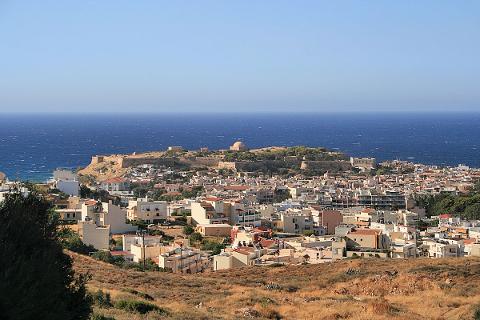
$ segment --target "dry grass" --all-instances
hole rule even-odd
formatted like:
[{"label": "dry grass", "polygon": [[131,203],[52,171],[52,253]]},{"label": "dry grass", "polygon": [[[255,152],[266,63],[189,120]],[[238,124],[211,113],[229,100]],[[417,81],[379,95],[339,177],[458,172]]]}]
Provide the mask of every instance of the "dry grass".
[{"label": "dry grass", "polygon": [[181,275],[153,272],[144,273],[121,269],[73,253],[76,271],[89,272],[92,276],[88,286],[93,290],[101,289],[111,293],[113,300],[124,298],[142,300],[138,296],[130,294],[124,289],[132,289],[151,295],[154,299],[153,303],[169,311],[169,316],[129,314],[113,308],[96,311],[114,317],[118,320],[151,319],[237,319],[245,318],[264,319],[435,319],[472,319],[474,310],[480,303],[480,259],[468,258],[433,260],[429,259],[407,260],[349,260],[320,265],[276,267],[255,267],[194,275]]}]

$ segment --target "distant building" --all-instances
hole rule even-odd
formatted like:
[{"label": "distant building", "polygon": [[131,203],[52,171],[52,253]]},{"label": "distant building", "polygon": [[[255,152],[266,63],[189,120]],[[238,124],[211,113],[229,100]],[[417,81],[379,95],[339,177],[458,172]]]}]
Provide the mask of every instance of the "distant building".
[{"label": "distant building", "polygon": [[109,250],[110,230],[110,226],[99,226],[93,221],[78,221],[78,232],[83,243],[87,245],[92,245],[95,249],[100,250]]},{"label": "distant building", "polygon": [[247,151],[248,149],[246,145],[242,142],[240,141],[236,141],[231,147],[230,145],[230,150],[233,151]]},{"label": "distant building", "polygon": [[82,217],[82,221],[94,221],[97,226],[109,226],[112,234],[124,233],[129,232],[136,231],[138,227],[126,223],[126,211],[119,207],[110,203],[99,203],[93,200],[86,202],[82,204],[81,209]]},{"label": "distant building", "polygon": [[191,214],[193,221],[197,224],[224,224],[229,222],[229,217],[225,216],[223,212],[223,201],[211,201],[209,202],[205,201],[200,202],[195,202],[191,204]]},{"label": "distant building", "polygon": [[79,196],[80,186],[78,179],[77,174],[67,169],[58,169],[53,172],[53,177],[55,188],[68,195],[73,196]]},{"label": "distant building", "polygon": [[376,159],[374,158],[359,158],[351,157],[350,160],[352,167],[357,168],[363,170],[370,170],[375,168],[376,166]]},{"label": "distant building", "polygon": [[169,146],[168,149],[168,151],[179,152],[184,151],[184,148],[181,146]]},{"label": "distant building", "polygon": [[100,187],[102,189],[109,192],[128,191],[130,186],[129,182],[125,179],[120,177],[116,177],[114,178],[108,179],[103,181]]},{"label": "distant building", "polygon": [[283,232],[290,233],[295,233],[300,234],[306,231],[314,231],[314,227],[313,218],[310,212],[306,212],[298,211],[291,210],[291,211],[282,212],[280,218],[281,216],[281,227]]},{"label": "distant building", "polygon": [[140,198],[136,200],[130,200],[128,205],[127,212],[127,218],[130,220],[139,220],[144,221],[147,223],[155,223],[167,219],[167,208],[168,204],[164,201],[149,201],[146,199],[142,199]]},{"label": "distant building", "polygon": [[188,248],[184,249],[180,247],[164,247],[164,253],[160,254],[158,258],[158,264],[160,268],[168,269],[175,273],[194,273],[201,272],[209,268],[210,263],[209,258],[205,256],[199,251],[194,249]]}]

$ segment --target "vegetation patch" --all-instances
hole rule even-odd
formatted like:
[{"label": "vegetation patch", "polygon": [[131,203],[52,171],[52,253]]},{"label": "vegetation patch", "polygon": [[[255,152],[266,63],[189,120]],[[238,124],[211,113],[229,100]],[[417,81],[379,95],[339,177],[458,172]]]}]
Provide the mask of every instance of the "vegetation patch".
[{"label": "vegetation patch", "polygon": [[159,307],[153,304],[141,301],[133,300],[120,300],[115,303],[115,308],[123,310],[129,312],[133,312],[143,314],[145,314],[149,312],[155,312],[162,315],[167,315],[168,313],[166,310]]}]

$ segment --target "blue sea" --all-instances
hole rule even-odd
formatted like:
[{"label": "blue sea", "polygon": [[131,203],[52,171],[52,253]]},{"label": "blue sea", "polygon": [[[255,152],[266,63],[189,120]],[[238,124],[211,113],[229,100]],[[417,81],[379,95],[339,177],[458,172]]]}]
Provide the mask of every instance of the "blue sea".
[{"label": "blue sea", "polygon": [[400,159],[429,164],[446,165],[465,164],[474,167],[480,167],[480,114],[288,114],[152,114],[132,115],[104,114],[10,115],[0,114],[0,171],[5,172],[9,178],[36,181],[43,181],[49,178],[56,167],[75,168],[88,165],[93,154],[127,153],[165,149],[171,145],[180,145],[188,149],[197,149],[204,146],[214,149],[226,148],[237,140],[243,140],[250,148],[276,145],[283,146],[305,145],[310,146],[321,146],[342,151],[350,155],[375,157],[379,160]]}]

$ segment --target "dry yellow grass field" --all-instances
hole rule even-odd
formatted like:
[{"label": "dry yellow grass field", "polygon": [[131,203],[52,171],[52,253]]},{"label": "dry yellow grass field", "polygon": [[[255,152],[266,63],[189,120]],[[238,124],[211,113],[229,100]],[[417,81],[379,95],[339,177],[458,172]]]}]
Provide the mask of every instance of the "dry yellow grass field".
[{"label": "dry yellow grass field", "polygon": [[113,317],[118,320],[127,319],[328,319],[473,319],[475,311],[480,304],[480,258],[393,260],[372,259],[368,260],[346,260],[327,264],[278,267],[254,267],[193,275],[180,275],[156,272],[140,272],[123,269],[72,253],[76,272],[89,272],[92,277],[88,285],[90,290],[95,291],[99,289],[110,293],[113,301],[124,298],[143,300],[140,296],[125,292],[131,289],[153,296],[153,303],[166,310],[169,315],[162,315],[152,312],[144,315],[126,312],[115,308],[95,308],[96,313]]}]

